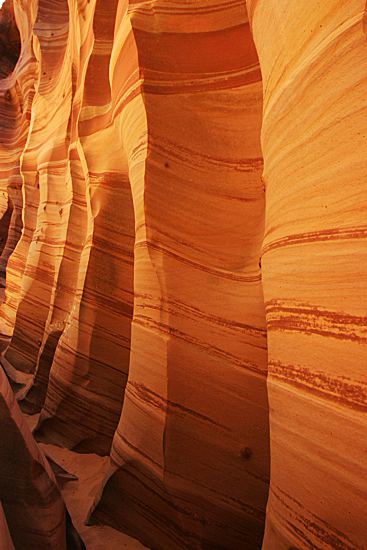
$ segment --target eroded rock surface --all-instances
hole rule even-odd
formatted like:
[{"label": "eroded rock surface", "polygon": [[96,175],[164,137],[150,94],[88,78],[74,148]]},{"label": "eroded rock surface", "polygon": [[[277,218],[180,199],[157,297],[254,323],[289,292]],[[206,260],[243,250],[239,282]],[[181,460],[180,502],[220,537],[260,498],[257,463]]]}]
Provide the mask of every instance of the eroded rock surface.
[{"label": "eroded rock surface", "polygon": [[[25,2],[6,0],[7,30],[18,28],[22,47],[18,62],[0,81],[0,146],[1,278],[6,273],[5,299],[0,311],[3,360],[23,412],[40,412],[35,438],[81,452],[110,455],[105,476],[89,515],[91,521],[103,522],[134,536],[153,549],[246,549],[367,548],[364,507],[366,499],[366,259],[365,150],[366,44],[363,1],[339,2],[252,0],[233,1],[33,0]],[[271,472],[269,501],[269,457],[271,449]]]},{"label": "eroded rock surface", "polygon": [[364,1],[318,3],[259,0],[248,3],[253,33],[262,71],[264,91],[262,142],[266,191],[266,218],[263,248],[263,283],[268,331],[269,373],[268,382],[271,435],[271,478],[264,549],[313,548],[367,548],[367,528],[365,520],[367,465],[366,413],[367,399],[366,357],[367,205],[365,156],[367,151],[366,128],[367,91],[366,64],[365,5]]},{"label": "eroded rock surface", "polygon": [[0,437],[1,441],[0,458],[0,532],[1,549],[8,550],[16,549],[33,550],[47,549],[68,550],[85,548],[71,524],[54,475],[47,460],[34,440],[16,401],[7,379],[0,367]]},{"label": "eroded rock surface", "polygon": [[[173,26],[174,10],[162,2],[154,2],[154,13],[133,4],[119,26],[134,37],[141,73],[148,145],[148,152],[140,178],[132,181],[136,220],[134,310],[129,375],[121,419],[114,438],[104,494],[92,517],[139,535],[147,545],[174,548],[255,548],[261,545],[268,486],[268,415],[265,379],[267,364],[265,321],[259,262],[263,230],[264,192],[261,180],[262,162],[259,138],[262,106],[260,72],[244,6],[198,3],[194,14],[187,4]],[[202,12],[205,28],[200,28],[196,12]]]}]

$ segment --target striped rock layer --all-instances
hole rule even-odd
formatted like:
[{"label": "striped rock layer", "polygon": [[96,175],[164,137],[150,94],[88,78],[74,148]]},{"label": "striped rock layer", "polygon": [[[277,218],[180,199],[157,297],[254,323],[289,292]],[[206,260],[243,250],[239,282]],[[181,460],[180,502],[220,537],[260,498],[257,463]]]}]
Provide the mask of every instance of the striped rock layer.
[{"label": "striped rock layer", "polygon": [[[154,2],[153,13],[148,3],[131,5],[119,24],[119,33],[134,41],[138,57],[144,112],[144,138],[148,142],[144,161],[132,175],[131,185],[135,208],[134,305],[129,373],[121,419],[114,437],[103,496],[92,517],[138,536],[151,548],[258,548],[261,544],[268,487],[268,415],[266,385],[267,358],[265,320],[259,261],[263,230],[264,194],[261,178],[262,162],[259,137],[262,105],[260,74],[244,6],[237,3],[210,5],[196,1],[194,11],[190,5],[168,6],[166,2]],[[116,39],[110,62],[120,58],[121,43]],[[122,70],[118,64],[110,70],[114,77]]]},{"label": "striped rock layer", "polygon": [[297,548],[367,549],[366,499],[367,493],[367,349],[367,261],[366,250],[367,228],[366,158],[367,150],[367,87],[365,1],[298,2],[259,0],[249,0],[248,5],[254,39],[262,71],[264,94],[262,141],[266,195],[265,235],[262,252],[263,284],[267,322],[269,362],[268,390],[269,394],[271,452],[271,479],[263,550]]},{"label": "striped rock layer", "polygon": [[14,15],[22,46],[15,69],[16,35],[9,0],[3,18],[14,43],[0,85],[0,159],[1,271],[6,273],[5,299],[0,311],[3,359],[23,411],[41,413],[35,436],[81,452],[111,455],[90,519],[125,531],[153,549],[367,549],[365,520],[366,484],[366,284],[365,129],[366,43],[363,2],[258,0],[209,0],[48,0],[14,1]]}]

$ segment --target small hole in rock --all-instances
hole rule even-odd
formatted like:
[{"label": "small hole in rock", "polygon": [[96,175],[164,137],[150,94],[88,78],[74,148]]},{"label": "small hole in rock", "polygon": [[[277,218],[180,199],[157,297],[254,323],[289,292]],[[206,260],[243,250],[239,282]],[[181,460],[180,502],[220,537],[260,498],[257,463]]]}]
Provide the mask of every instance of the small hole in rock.
[{"label": "small hole in rock", "polygon": [[241,451],[241,457],[247,460],[252,456],[252,450],[248,447],[247,447],[242,450]]}]

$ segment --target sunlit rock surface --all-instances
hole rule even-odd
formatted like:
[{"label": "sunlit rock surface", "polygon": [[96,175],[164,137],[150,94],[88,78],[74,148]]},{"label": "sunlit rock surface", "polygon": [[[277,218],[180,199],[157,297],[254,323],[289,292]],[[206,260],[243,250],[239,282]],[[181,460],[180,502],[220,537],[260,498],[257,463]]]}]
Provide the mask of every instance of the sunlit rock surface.
[{"label": "sunlit rock surface", "polygon": [[[115,134],[110,102],[107,111],[103,97],[104,89],[109,95],[108,78],[102,79],[108,72],[109,52],[101,56],[97,33],[93,28],[94,14],[100,20],[103,48],[107,40],[103,33],[113,32],[115,14],[95,13],[95,5],[86,4],[82,12],[79,5],[70,5],[65,1],[54,5],[50,12],[50,4],[14,4],[24,47],[16,71],[1,85],[19,89],[20,98],[29,110],[14,106],[13,127],[17,121],[23,140],[9,170],[20,173],[23,193],[23,229],[7,267],[7,291],[1,314],[5,333],[12,333],[12,339],[4,357],[16,368],[35,376],[34,385],[25,404],[27,410],[37,412],[42,408],[40,432],[56,441],[81,450],[108,453],[114,432],[119,419],[128,370],[133,293],[133,211],[127,163]],[[98,74],[92,68],[92,60],[97,56]],[[7,146],[13,153],[15,137]]]},{"label": "sunlit rock surface", "polygon": [[366,228],[365,153],[366,42],[363,1],[299,2],[260,0],[234,1],[33,0],[24,2],[7,0],[0,23],[7,59],[0,83],[0,276],[7,288],[0,314],[2,361],[24,413],[40,412],[35,438],[81,452],[110,456],[105,476],[89,515],[89,521],[107,523],[155,549],[250,549],[367,548],[365,520],[367,450],[366,441]]},{"label": "sunlit rock surface", "polygon": [[253,33],[262,71],[264,92],[262,143],[266,192],[266,219],[262,258],[264,294],[268,328],[269,374],[268,380],[271,440],[271,478],[264,549],[313,548],[367,548],[366,500],[367,458],[366,420],[367,402],[366,352],[367,274],[366,242],[367,232],[366,154],[367,150],[367,81],[365,20],[364,1],[298,2],[259,0],[248,2]]},{"label": "sunlit rock surface", "polygon": [[[131,181],[135,212],[135,295],[129,376],[120,423],[115,435],[104,493],[92,517],[142,537],[147,545],[171,548],[255,548],[261,545],[268,480],[268,413],[265,381],[267,362],[265,323],[259,262],[263,231],[264,192],[261,180],[262,162],[259,138],[262,103],[259,67],[244,7],[198,3],[193,14],[188,4],[176,20],[174,9],[156,1],[153,14],[142,5],[132,6],[120,23],[119,32],[134,40],[142,77],[147,155]],[[118,58],[113,75],[121,74],[125,61],[119,52],[122,45],[116,40],[111,58]],[[197,20],[196,12],[205,14],[205,27]]]}]

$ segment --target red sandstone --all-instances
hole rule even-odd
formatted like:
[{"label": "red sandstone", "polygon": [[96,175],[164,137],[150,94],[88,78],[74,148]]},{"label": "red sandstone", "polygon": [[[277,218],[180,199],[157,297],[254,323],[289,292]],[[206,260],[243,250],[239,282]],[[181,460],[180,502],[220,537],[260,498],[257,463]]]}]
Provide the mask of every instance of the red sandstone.
[{"label": "red sandstone", "polygon": [[[4,441],[11,441],[1,454],[0,539],[3,549],[73,548],[70,534],[82,545],[68,518],[63,497],[88,548],[113,550],[113,544],[141,547],[139,542],[121,538],[121,531],[155,550],[227,549],[248,550],[367,549],[366,326],[366,66],[365,3],[361,0],[319,2],[315,0],[180,1],[170,0],[6,0],[0,14],[0,275],[6,292],[0,311],[2,398],[0,428]],[[18,531],[13,519],[22,509],[21,489],[15,493],[7,471],[14,456],[26,456],[27,467],[12,463],[30,496]],[[36,515],[32,515],[35,462],[43,474]],[[31,436],[5,377],[6,373],[22,412],[39,416]],[[99,542],[98,529],[81,525],[86,517],[90,523],[107,525]],[[43,451],[48,451],[61,488],[62,495]],[[32,542],[37,515],[37,529],[41,542]],[[49,514],[49,493],[56,512]]]}]

